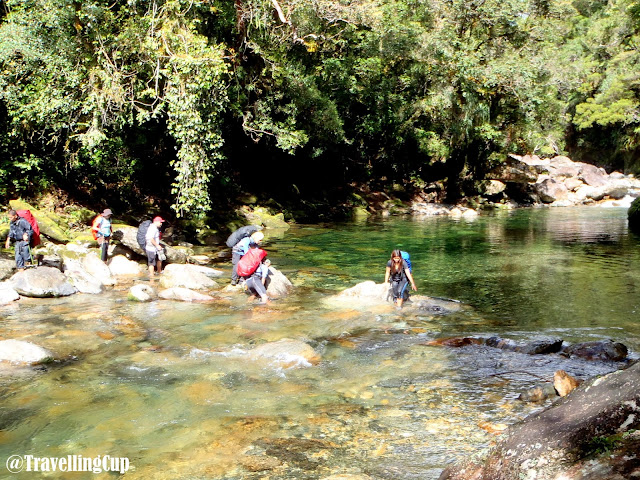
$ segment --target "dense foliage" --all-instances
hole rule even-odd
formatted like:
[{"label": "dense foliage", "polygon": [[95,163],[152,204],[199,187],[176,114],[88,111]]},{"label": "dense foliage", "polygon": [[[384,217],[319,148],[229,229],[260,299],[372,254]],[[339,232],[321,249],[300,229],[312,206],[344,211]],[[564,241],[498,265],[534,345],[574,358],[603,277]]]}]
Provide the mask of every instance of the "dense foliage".
[{"label": "dense foliage", "polygon": [[640,131],[640,73],[639,62],[640,3],[636,0],[244,0],[90,0],[0,0],[0,195],[11,195],[55,185],[85,193],[96,201],[120,198],[123,203],[152,195],[169,198],[178,216],[206,214],[216,194],[234,195],[234,185],[304,200],[356,182],[408,182],[418,186],[441,180],[450,199],[473,193],[474,181],[510,153],[566,154],[612,168],[637,171]]}]

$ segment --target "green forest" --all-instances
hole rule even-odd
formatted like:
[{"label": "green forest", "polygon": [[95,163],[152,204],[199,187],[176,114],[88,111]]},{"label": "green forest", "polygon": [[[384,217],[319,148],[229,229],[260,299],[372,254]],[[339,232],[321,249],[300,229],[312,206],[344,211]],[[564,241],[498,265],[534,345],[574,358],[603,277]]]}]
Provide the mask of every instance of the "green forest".
[{"label": "green forest", "polygon": [[640,0],[627,0],[0,0],[0,195],[5,199],[59,189],[99,208],[106,203],[117,211],[170,207],[175,217],[200,218],[239,202],[247,194],[282,205],[304,206],[308,213],[345,198],[359,188],[434,189],[436,200],[452,202],[473,194],[475,183],[510,154],[562,155],[626,173],[640,172]]}]

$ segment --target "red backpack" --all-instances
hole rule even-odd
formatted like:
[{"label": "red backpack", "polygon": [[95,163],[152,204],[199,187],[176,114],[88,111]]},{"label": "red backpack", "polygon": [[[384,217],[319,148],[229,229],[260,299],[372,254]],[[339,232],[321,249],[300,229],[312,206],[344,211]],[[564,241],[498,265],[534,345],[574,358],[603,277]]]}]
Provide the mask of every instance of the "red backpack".
[{"label": "red backpack", "polygon": [[238,263],[237,268],[237,272],[238,276],[243,277],[247,277],[254,273],[263,259],[267,256],[267,252],[265,250],[258,248],[250,248],[248,252],[242,257]]},{"label": "red backpack", "polygon": [[37,222],[35,218],[30,211],[31,210],[25,209],[27,210],[17,210],[16,213],[18,216],[24,218],[31,225],[33,233],[31,237],[30,243],[30,247],[34,247],[40,245],[41,241],[40,238],[40,230]]}]

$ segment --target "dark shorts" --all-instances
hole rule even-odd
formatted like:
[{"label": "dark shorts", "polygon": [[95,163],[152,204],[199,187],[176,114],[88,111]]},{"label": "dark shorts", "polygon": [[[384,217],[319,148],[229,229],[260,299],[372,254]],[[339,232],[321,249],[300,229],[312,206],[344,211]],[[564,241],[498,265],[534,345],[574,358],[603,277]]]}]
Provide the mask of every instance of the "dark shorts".
[{"label": "dark shorts", "polygon": [[157,252],[155,251],[151,251],[145,250],[146,254],[147,254],[148,264],[150,266],[156,266],[157,262]]},{"label": "dark shorts", "polygon": [[393,300],[401,299],[406,300],[408,296],[408,292],[407,287],[409,283],[407,279],[403,278],[402,280],[398,281],[392,281],[391,283],[393,294]]}]

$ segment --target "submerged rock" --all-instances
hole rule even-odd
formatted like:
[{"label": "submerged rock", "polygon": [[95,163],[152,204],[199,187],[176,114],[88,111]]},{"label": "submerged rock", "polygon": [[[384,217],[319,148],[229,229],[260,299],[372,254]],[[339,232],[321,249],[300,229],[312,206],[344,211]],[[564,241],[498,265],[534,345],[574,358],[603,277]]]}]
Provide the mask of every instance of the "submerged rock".
[{"label": "submerged rock", "polygon": [[283,339],[278,341],[264,344],[255,348],[247,353],[250,359],[256,361],[264,361],[268,362],[270,366],[274,366],[282,368],[307,367],[317,364],[320,360],[320,355],[308,344],[299,340]]},{"label": "submerged rock", "polygon": [[0,341],[0,361],[6,361],[16,363],[26,363],[30,364],[43,362],[52,359],[53,356],[51,352],[39,346],[29,342],[11,339]]},{"label": "submerged rock", "polygon": [[10,281],[13,288],[21,295],[29,297],[36,297],[40,298],[51,297],[58,297],[72,295],[78,291],[76,287],[72,285],[62,272],[58,269],[50,267],[39,267],[35,268],[30,268],[15,274]]},{"label": "submerged rock", "polygon": [[519,395],[518,399],[525,402],[542,402],[550,398],[553,398],[559,396],[553,384],[547,383],[542,385],[538,385],[527,390]]}]

